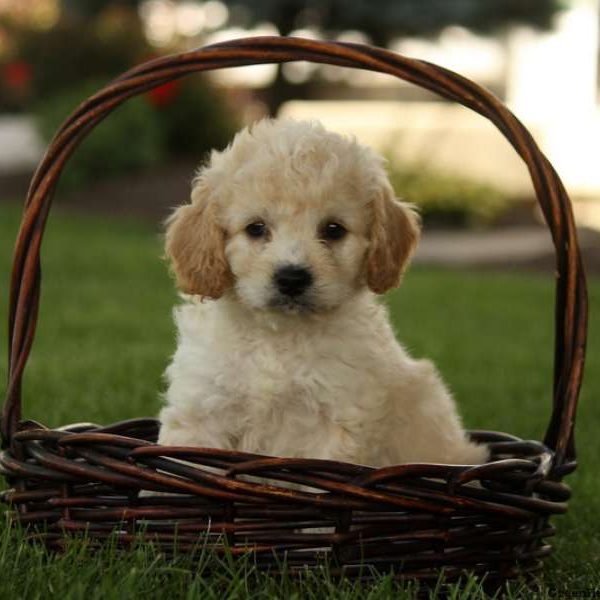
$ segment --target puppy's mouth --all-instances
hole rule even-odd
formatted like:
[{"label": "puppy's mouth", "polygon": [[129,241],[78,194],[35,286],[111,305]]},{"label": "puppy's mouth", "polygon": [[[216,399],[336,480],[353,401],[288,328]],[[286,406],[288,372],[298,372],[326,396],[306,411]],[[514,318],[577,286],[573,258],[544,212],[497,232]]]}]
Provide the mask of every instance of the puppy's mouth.
[{"label": "puppy's mouth", "polygon": [[280,294],[277,294],[270,299],[267,306],[271,309],[291,314],[301,314],[316,312],[316,307],[310,299],[304,296],[298,296],[292,297]]}]

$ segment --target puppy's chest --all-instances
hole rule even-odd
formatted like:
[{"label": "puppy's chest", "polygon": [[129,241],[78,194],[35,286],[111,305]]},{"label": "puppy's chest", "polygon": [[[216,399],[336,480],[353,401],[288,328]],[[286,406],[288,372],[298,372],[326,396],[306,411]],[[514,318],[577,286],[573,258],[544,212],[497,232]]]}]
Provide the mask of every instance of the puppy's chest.
[{"label": "puppy's chest", "polygon": [[217,375],[216,382],[223,392],[239,399],[247,410],[249,402],[257,409],[266,413],[275,409],[282,409],[291,413],[297,410],[313,410],[342,411],[344,406],[343,398],[352,399],[352,404],[377,386],[377,375],[365,356],[345,352],[343,348],[294,340],[281,339],[269,342],[250,342],[233,351],[234,355],[226,358],[221,375]]}]

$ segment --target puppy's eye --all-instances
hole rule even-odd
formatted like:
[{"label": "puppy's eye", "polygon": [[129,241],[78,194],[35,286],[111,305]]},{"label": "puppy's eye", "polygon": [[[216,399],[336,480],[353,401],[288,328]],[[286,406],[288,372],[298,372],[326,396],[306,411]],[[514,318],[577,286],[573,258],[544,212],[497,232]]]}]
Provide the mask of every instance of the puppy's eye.
[{"label": "puppy's eye", "polygon": [[342,239],[347,233],[346,228],[340,224],[335,222],[327,222],[322,228],[320,234],[322,239],[327,240],[333,241]]},{"label": "puppy's eye", "polygon": [[259,221],[248,224],[245,228],[246,233],[251,237],[256,238],[264,237],[267,232],[267,228],[264,222]]}]

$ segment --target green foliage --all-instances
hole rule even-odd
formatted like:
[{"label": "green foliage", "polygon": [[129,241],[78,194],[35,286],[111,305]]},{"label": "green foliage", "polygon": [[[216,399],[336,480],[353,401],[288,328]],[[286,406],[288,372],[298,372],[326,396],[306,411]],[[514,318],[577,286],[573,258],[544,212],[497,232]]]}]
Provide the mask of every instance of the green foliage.
[{"label": "green foliage", "polygon": [[460,25],[482,33],[490,33],[512,24],[525,24],[544,29],[549,28],[555,14],[563,8],[562,0],[346,0],[334,0],[324,3],[308,2],[301,0],[226,0],[226,4],[245,6],[254,21],[268,20],[275,23],[283,34],[289,33],[296,26],[313,25],[330,33],[348,29],[358,29],[367,33],[377,44],[384,44],[395,36],[426,36],[435,34],[448,25]]},{"label": "green foliage", "polygon": [[[19,100],[21,108],[35,111],[43,138],[48,142],[62,122],[77,105],[126,70],[152,57],[152,51],[144,37],[136,9],[137,0],[64,1],[62,18],[52,29],[42,31],[23,28],[14,31],[17,68],[30,69],[30,80]],[[211,87],[208,80],[199,75],[166,84],[138,98],[126,102],[90,133],[70,160],[62,177],[62,185],[73,187],[97,178],[109,177],[143,167],[147,167],[176,156],[187,155],[199,158],[212,148],[225,146],[239,126],[236,119],[219,92]],[[0,106],[17,106],[15,100],[0,89]]]},{"label": "green foliage", "polygon": [[402,166],[393,163],[389,171],[390,179],[397,195],[401,198],[418,206],[421,215],[426,225],[464,226],[482,226],[491,224],[514,204],[514,200],[507,194],[489,184],[479,182],[457,175],[435,169],[428,165],[418,164]]},{"label": "green foliage", "polygon": [[50,95],[89,80],[97,80],[108,81],[149,56],[150,48],[145,40],[138,17],[124,15],[114,22],[102,19],[80,21],[64,19],[48,30],[23,30],[14,33],[17,39],[17,53],[20,59],[30,64],[33,70],[32,92],[34,97],[44,100]]},{"label": "green foliage", "polygon": [[[102,122],[85,138],[68,163],[61,177],[61,184],[69,189],[95,179],[108,177],[155,164],[165,157],[161,131],[155,111],[146,98],[136,98],[119,107],[106,119]],[[48,97],[37,106],[36,112],[39,128],[46,141],[50,139],[63,121],[78,104],[99,90],[101,86],[98,82],[89,82]]]},{"label": "green foliage", "polygon": [[[375,45],[386,46],[393,38],[410,36],[421,37],[434,36],[450,25],[459,25],[483,34],[492,34],[514,24],[523,24],[545,29],[550,28],[554,17],[562,8],[562,0],[330,0],[326,2],[303,0],[222,0],[232,8],[232,23],[246,26],[266,21],[274,24],[281,35],[288,35],[295,29],[303,27],[314,27],[330,39],[345,30],[358,30],[367,34]],[[267,96],[270,114],[275,115],[282,103],[294,97],[294,90],[301,89],[301,85],[286,83],[278,68],[279,75]]]},{"label": "green foliage", "polygon": [[[178,156],[190,156],[199,159],[213,148],[225,147],[237,129],[237,119],[227,107],[217,90],[213,89],[202,76],[187,80],[174,82],[145,95],[127,101],[113,112],[93,130],[71,157],[61,177],[61,184],[67,188],[73,188],[97,179],[109,178],[163,162]],[[38,125],[44,139],[49,141],[64,120],[78,104],[101,89],[103,82],[89,81],[49,96],[35,107]]]},{"label": "green foliage", "polygon": [[156,107],[163,138],[165,150],[169,156],[186,155],[200,158],[213,148],[222,149],[229,143],[240,125],[238,118],[227,105],[221,92],[210,85],[203,75],[194,75],[179,82],[176,95],[171,102]]},{"label": "green foliage", "polygon": [[141,4],[141,0],[61,0],[62,7],[68,14],[77,18],[88,18],[97,16],[108,9],[122,8],[135,10]]}]

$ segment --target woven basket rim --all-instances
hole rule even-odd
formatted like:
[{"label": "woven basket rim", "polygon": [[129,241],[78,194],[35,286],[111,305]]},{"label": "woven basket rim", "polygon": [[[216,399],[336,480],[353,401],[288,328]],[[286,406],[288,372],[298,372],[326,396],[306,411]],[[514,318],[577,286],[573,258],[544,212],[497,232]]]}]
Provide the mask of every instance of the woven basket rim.
[{"label": "woven basket rim", "polygon": [[0,494],[0,499],[12,506],[11,517],[29,530],[29,540],[42,540],[49,549],[63,550],[76,534],[99,548],[108,540],[122,549],[145,540],[160,548],[168,558],[176,547],[192,558],[198,544],[216,553],[236,556],[252,553],[255,566],[277,576],[283,563],[288,575],[295,576],[325,565],[331,575],[365,579],[382,572],[435,584],[443,570],[446,581],[455,581],[467,572],[483,575],[491,586],[519,576],[533,577],[542,567],[542,559],[553,550],[546,540],[556,533],[548,519],[566,511],[570,490],[564,483],[552,479],[567,473],[550,473],[554,453],[539,442],[528,442],[499,432],[473,432],[479,440],[489,444],[494,460],[482,465],[413,464],[379,468],[322,460],[264,457],[228,450],[189,447],[177,448],[155,445],[159,427],[157,419],[135,419],[101,427],[84,423],[52,430],[34,422],[22,422],[11,447],[0,453],[0,471],[15,487]]},{"label": "woven basket rim", "polygon": [[[482,501],[473,503],[470,508],[502,518],[517,520],[529,519],[537,513],[548,515],[566,513],[565,501],[570,495],[569,487],[556,480],[576,468],[574,462],[564,464],[560,474],[552,470],[553,452],[542,443],[524,440],[506,433],[479,430],[469,432],[472,438],[489,446],[492,456],[487,463],[475,465],[460,465],[422,462],[378,467],[333,460],[271,456],[207,447],[166,446],[155,443],[160,421],[150,418],[139,418],[118,422],[104,427],[89,423],[82,423],[51,429],[33,421],[22,422],[14,437],[17,452],[8,449],[0,454],[0,467],[8,478],[42,476],[39,466],[33,466],[23,457],[29,453],[45,469],[68,482],[71,475],[89,481],[97,480],[118,487],[129,486],[168,491],[173,494],[192,494],[224,502],[264,499],[279,500],[283,494],[285,501],[318,506],[324,505],[341,510],[360,510],[360,501],[389,504],[396,507],[445,514],[444,505],[436,507],[435,500],[454,498],[449,506],[462,507],[466,498],[482,498],[482,492],[469,487],[472,482],[505,481],[515,490],[495,495],[493,491]],[[437,494],[433,504],[418,494],[420,480],[444,481],[444,491]],[[313,494],[287,487],[291,484],[324,489],[341,497],[328,502],[321,494]],[[28,495],[28,491],[9,489],[1,497],[8,502],[23,501]],[[403,497],[388,498],[376,492],[401,483]],[[89,465],[75,462],[70,454],[91,460]],[[266,478],[267,483],[245,480],[248,476]],[[212,484],[212,490],[195,485],[204,481]],[[206,467],[224,472],[205,472]],[[113,462],[115,458],[123,462],[120,467]],[[539,497],[530,496],[535,491]]]}]

